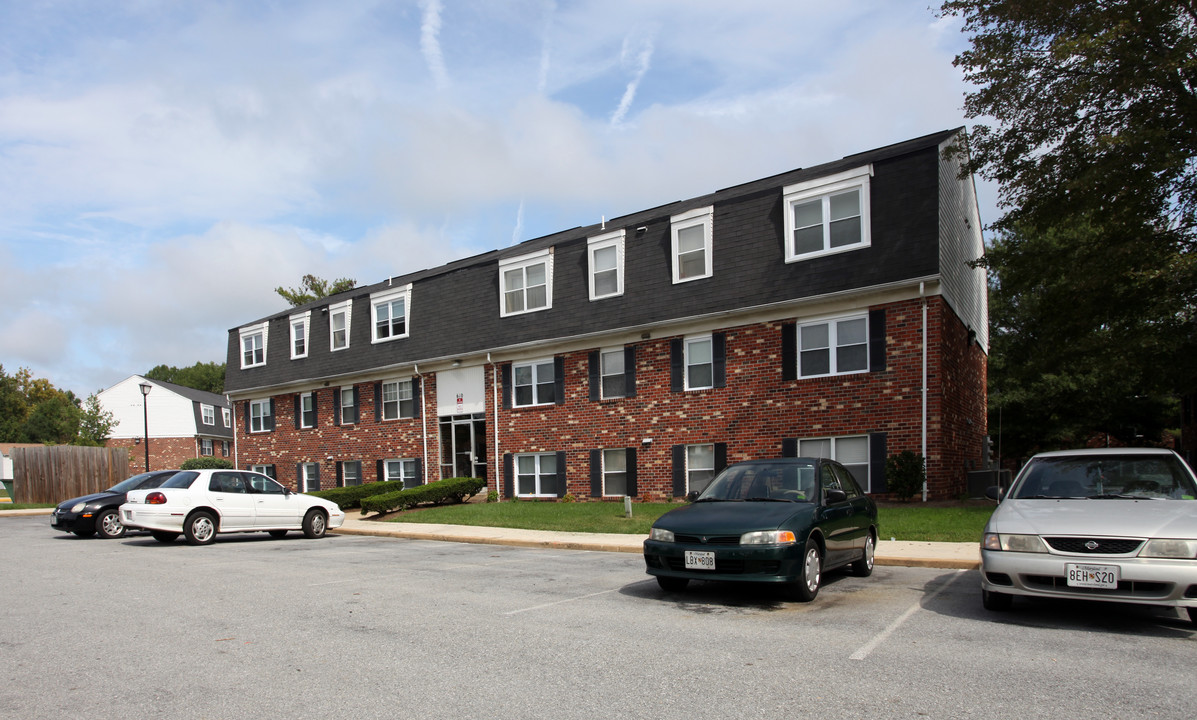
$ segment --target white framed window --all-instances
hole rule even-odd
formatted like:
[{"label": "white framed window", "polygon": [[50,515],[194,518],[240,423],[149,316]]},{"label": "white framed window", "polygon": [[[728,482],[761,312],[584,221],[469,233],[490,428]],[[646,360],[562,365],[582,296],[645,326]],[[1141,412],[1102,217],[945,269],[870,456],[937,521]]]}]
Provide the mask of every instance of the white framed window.
[{"label": "white framed window", "polygon": [[382,420],[392,420],[402,418],[411,418],[415,416],[414,388],[412,379],[383,382],[381,387],[382,405]]},{"label": "white framed window", "polygon": [[352,486],[357,486],[362,484],[361,471],[361,461],[346,461],[341,463],[341,477],[343,486],[347,487]]},{"label": "white framed window", "polygon": [[202,456],[214,456],[214,451],[213,440],[210,438],[203,438],[201,441],[201,447],[200,452]]},{"label": "white framed window", "polygon": [[227,408],[222,408],[222,416],[224,427],[228,428],[231,427],[231,410]]},{"label": "white framed window", "polygon": [[872,167],[869,165],[810,181],[789,186],[783,189],[786,241],[786,262],[793,262],[829,254],[859,249],[870,245],[870,197],[869,190]]},{"label": "white framed window", "polygon": [[553,254],[551,248],[537,253],[499,261],[499,268],[501,283],[501,316],[508,316],[552,308]]},{"label": "white framed window", "polygon": [[709,336],[686,338],[684,342],[685,374],[685,390],[709,389],[714,387],[714,358],[713,337]]},{"label": "white framed window", "polygon": [[290,331],[291,359],[297,359],[307,357],[308,353],[308,343],[310,320],[310,311],[290,316]]},{"label": "white framed window", "polygon": [[706,488],[715,477],[715,444],[686,445],[686,494],[693,492],[700,492]]},{"label": "white framed window", "polygon": [[315,393],[304,393],[299,396],[299,428],[311,428],[315,427],[316,421],[316,397]]},{"label": "white framed window", "polygon": [[554,404],[556,399],[555,359],[550,359],[523,363],[513,363],[512,367],[513,403],[514,407]]},{"label": "white framed window", "polygon": [[251,465],[249,470],[267,476],[274,480],[276,476],[275,467],[273,464],[267,465],[258,464],[260,465]]},{"label": "white framed window", "polygon": [[402,483],[404,488],[410,488],[420,484],[417,477],[415,459],[394,459],[384,461],[384,481]]},{"label": "white framed window", "polygon": [[524,497],[533,497],[537,496],[554,497],[558,495],[557,459],[555,453],[539,453],[535,454],[520,454],[515,456],[516,476],[516,495]]},{"label": "white framed window", "polygon": [[798,325],[798,377],[813,377],[867,372],[869,368],[868,361],[868,316],[861,315],[802,323]]},{"label": "white framed window", "polygon": [[690,211],[671,217],[672,256],[672,279],[674,284],[710,277],[713,273],[713,250],[712,246],[713,228],[713,205]]},{"label": "white framed window", "polygon": [[268,398],[264,400],[251,400],[249,404],[250,410],[250,432],[266,432],[273,429],[272,404]]},{"label": "white framed window", "polygon": [[628,494],[628,486],[627,449],[606,449],[602,451],[602,470],[603,488],[602,492],[604,496],[622,496]]},{"label": "white framed window", "polygon": [[837,461],[847,469],[866,492],[870,492],[870,474],[869,439],[867,435],[855,436],[812,438],[800,438],[798,442],[798,454],[802,457],[819,457]]},{"label": "white framed window", "polygon": [[338,400],[340,407],[340,416],[342,424],[356,424],[357,420],[356,407],[356,395],[354,387],[349,386],[340,388]]},{"label": "white framed window", "polygon": [[301,465],[300,492],[304,493],[318,491],[320,488],[319,463],[304,463]]},{"label": "white framed window", "polygon": [[222,441],[222,457],[230,457],[230,445],[229,441]]},{"label": "white framed window", "polygon": [[627,397],[626,357],[625,348],[621,348],[605,349],[600,351],[601,398],[605,399]]},{"label": "white framed window", "polygon": [[412,286],[408,285],[392,288],[371,294],[372,332],[372,343],[384,342],[408,336],[408,320],[411,290]]},{"label": "white framed window", "polygon": [[347,349],[349,344],[351,321],[352,300],[347,300],[342,302],[329,306],[330,340],[330,350],[335,351]]},{"label": "white framed window", "polygon": [[591,301],[609,297],[615,297],[623,294],[624,264],[624,251],[625,231],[622,229],[588,239],[589,295]]},{"label": "white framed window", "polygon": [[241,355],[241,369],[266,365],[266,350],[268,330],[268,322],[239,329],[242,354]]},{"label": "white framed window", "polygon": [[214,406],[210,405],[201,404],[201,414],[203,425],[215,425],[215,410]]}]

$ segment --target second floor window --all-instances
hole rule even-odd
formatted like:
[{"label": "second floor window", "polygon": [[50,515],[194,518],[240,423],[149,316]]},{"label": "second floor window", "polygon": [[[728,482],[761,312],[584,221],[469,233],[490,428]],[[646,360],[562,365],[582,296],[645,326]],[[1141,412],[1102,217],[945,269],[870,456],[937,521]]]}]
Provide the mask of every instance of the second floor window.
[{"label": "second floor window", "polygon": [[316,397],[315,393],[307,393],[299,395],[299,428],[313,428],[316,424]]},{"label": "second floor window", "polygon": [[209,405],[201,405],[202,424],[209,425],[215,425],[215,410],[213,406]]},{"label": "second floor window", "polygon": [[557,402],[556,393],[555,360],[550,360],[521,364],[513,364],[512,368],[513,390],[513,406],[518,407],[548,404]]},{"label": "second floor window", "polygon": [[255,400],[249,402],[249,432],[266,432],[274,429],[273,410],[272,412],[273,404],[271,399]]},{"label": "second floor window", "polygon": [[386,420],[415,417],[415,406],[412,380],[382,382],[381,390],[382,412],[381,419]]},{"label": "second floor window", "polygon": [[685,386],[687,390],[712,388],[714,383],[713,344],[711,336],[685,339]]},{"label": "second floor window", "polygon": [[802,324],[798,326],[799,360],[799,377],[809,377],[864,372],[869,370],[868,343],[868,321],[866,315],[832,320]]}]

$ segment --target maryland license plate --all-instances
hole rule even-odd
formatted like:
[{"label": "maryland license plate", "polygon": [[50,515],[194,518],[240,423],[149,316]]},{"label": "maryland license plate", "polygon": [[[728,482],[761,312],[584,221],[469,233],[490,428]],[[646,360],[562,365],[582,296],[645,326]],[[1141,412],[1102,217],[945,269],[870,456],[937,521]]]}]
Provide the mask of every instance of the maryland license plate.
[{"label": "maryland license plate", "polygon": [[711,570],[715,570],[715,556],[714,552],[700,551],[685,551],[685,569]]},{"label": "maryland license plate", "polygon": [[1119,578],[1119,566],[1110,565],[1065,564],[1067,586],[1072,587],[1106,589],[1117,589]]}]

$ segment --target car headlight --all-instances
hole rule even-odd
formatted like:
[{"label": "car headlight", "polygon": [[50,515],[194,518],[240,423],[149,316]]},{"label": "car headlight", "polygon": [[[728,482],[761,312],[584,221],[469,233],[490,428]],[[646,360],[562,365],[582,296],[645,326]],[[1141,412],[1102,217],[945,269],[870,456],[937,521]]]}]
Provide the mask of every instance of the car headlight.
[{"label": "car headlight", "polygon": [[1152,539],[1147,542],[1138,556],[1143,557],[1176,558],[1192,559],[1197,557],[1197,540],[1173,539]]},{"label": "car headlight", "polygon": [[740,545],[746,545],[785,544],[793,544],[797,541],[793,532],[788,530],[771,530],[769,531],[757,531],[745,533],[740,537]]},{"label": "car headlight", "polygon": [[654,527],[650,529],[650,539],[663,542],[675,542],[674,532],[661,528]]},{"label": "car headlight", "polygon": [[985,533],[982,544],[983,549],[990,550],[998,550],[1014,552],[1043,553],[1048,551],[1039,536],[1035,535],[990,533]]},{"label": "car headlight", "polygon": [[75,505],[71,507],[70,512],[74,513],[78,513],[82,511],[86,506],[86,502],[80,502],[75,504]]}]

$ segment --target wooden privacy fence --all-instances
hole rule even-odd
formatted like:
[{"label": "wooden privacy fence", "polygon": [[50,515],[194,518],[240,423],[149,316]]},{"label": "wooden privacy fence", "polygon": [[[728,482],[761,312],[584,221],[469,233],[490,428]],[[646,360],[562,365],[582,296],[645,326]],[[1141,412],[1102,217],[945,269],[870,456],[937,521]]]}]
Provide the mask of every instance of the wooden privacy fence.
[{"label": "wooden privacy fence", "polygon": [[29,448],[13,448],[11,454],[13,465],[13,503],[57,503],[71,498],[102,491],[129,477],[129,461],[127,449],[71,446],[49,446]]}]

